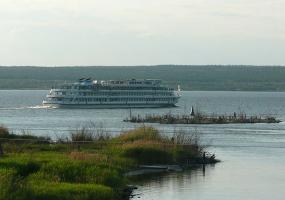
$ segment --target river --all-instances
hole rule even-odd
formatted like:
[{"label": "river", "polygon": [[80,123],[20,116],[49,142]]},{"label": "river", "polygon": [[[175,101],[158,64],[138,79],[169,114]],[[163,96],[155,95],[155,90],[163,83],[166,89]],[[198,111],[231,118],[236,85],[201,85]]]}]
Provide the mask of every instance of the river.
[{"label": "river", "polygon": [[[175,129],[182,129],[190,133],[194,132],[199,135],[201,143],[208,146],[208,150],[214,153],[222,162],[215,165],[184,172],[145,178],[139,182],[139,186],[133,199],[150,200],[182,200],[186,199],[205,200],[209,199],[213,200],[244,199],[253,200],[284,199],[285,175],[285,123],[275,124],[237,124],[215,125],[166,125],[152,124],[169,136]],[[126,123],[122,120],[130,115],[130,109],[52,109],[41,107],[41,102],[48,91],[42,90],[0,90],[0,123],[6,126],[15,133],[28,132],[37,135],[47,135],[53,138],[62,137],[68,137],[71,131],[90,121],[94,122],[98,127],[102,127],[112,134],[118,134],[122,131],[139,126],[138,124]],[[188,114],[192,105],[204,113],[228,114],[244,112],[248,115],[272,115],[283,121],[285,121],[285,92],[237,92],[205,91],[184,91],[177,107],[173,108],[145,109],[131,109],[132,115],[155,113],[171,113]]]}]

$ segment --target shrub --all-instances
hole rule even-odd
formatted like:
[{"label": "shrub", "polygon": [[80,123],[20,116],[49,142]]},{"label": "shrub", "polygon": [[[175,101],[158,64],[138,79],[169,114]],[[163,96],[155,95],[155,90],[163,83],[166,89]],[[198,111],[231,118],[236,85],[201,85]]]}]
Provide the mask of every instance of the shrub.
[{"label": "shrub", "polygon": [[197,155],[193,149],[186,146],[185,147],[181,146],[179,148],[178,146],[175,150],[174,157],[175,155],[175,161],[179,163],[186,163],[191,160],[195,159],[197,156]]},{"label": "shrub", "polygon": [[5,127],[0,125],[0,138],[9,138],[9,130]]},{"label": "shrub", "polygon": [[5,126],[0,126],[0,138],[11,139],[18,139],[35,140],[39,140],[36,142],[41,143],[49,143],[51,139],[48,137],[40,136],[36,136],[32,135],[29,131],[22,130],[21,133],[22,134],[18,134],[10,133],[8,129],[9,128],[3,127]]},{"label": "shrub", "polygon": [[136,146],[129,148],[125,149],[124,156],[131,158],[135,160],[140,164],[164,164],[173,162],[173,158],[172,154],[164,150],[158,148],[152,147],[134,147]]},{"label": "shrub", "polygon": [[88,129],[84,127],[71,133],[71,140],[74,141],[93,141],[93,133],[88,130]]}]

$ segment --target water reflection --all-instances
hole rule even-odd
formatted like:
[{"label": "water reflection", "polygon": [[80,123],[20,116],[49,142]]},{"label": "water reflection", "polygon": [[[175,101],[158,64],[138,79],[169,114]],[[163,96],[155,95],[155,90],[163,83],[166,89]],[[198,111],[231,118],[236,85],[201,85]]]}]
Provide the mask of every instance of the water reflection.
[{"label": "water reflection", "polygon": [[201,167],[196,169],[179,173],[174,173],[145,178],[140,180],[138,189],[134,194],[141,194],[131,199],[154,200],[182,200],[186,199],[205,200],[241,200],[266,200],[270,199],[279,200],[284,200],[284,188],[285,178],[284,167],[285,165],[284,148],[279,148],[267,146],[260,147],[226,148],[213,148],[209,149],[216,152],[217,157],[223,161],[214,165],[206,165],[204,169]]},{"label": "water reflection", "polygon": [[136,178],[135,183],[139,186],[137,190],[134,191],[132,199],[161,199],[165,200],[180,199],[187,199],[187,197],[192,188],[191,184],[200,182],[204,182],[206,178],[211,176],[211,172],[215,169],[215,164],[211,165],[204,165],[198,166],[194,169],[190,170],[185,170],[187,171],[177,173],[173,172],[174,173],[146,175],[142,176]]}]

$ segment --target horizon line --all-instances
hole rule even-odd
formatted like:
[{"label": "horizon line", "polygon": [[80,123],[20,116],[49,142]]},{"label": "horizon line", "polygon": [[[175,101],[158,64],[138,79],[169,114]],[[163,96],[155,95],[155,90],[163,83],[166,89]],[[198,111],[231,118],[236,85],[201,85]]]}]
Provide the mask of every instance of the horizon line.
[{"label": "horizon line", "polygon": [[210,67],[208,66],[217,67],[285,67],[285,65],[259,65],[239,64],[158,64],[154,65],[0,65],[1,68],[16,67],[26,67],[45,68],[52,68],[71,67],[157,67],[174,66],[183,67],[181,66],[200,67]]}]

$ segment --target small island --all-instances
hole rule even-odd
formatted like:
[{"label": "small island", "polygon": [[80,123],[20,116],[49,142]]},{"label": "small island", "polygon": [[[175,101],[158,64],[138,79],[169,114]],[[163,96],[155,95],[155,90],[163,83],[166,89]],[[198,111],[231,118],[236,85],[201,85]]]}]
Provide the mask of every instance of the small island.
[{"label": "small island", "polygon": [[6,127],[0,127],[0,199],[38,200],[42,199],[49,200],[73,200],[77,199],[84,200],[98,199],[103,200],[112,200],[129,199],[131,193],[134,188],[129,177],[139,172],[150,170],[154,172],[182,170],[196,165],[214,163],[218,162],[214,155],[206,152],[194,135],[181,132],[175,133],[169,138],[154,128],[145,126],[113,136],[104,131],[88,127],[84,127],[70,133],[69,138],[60,138],[53,140],[47,137],[39,137],[26,134],[19,135],[11,133]]},{"label": "small island", "polygon": [[143,117],[139,115],[135,116],[131,115],[130,116],[129,118],[124,119],[124,122],[139,123],[149,123],[172,124],[230,124],[239,123],[243,124],[250,123],[280,123],[281,121],[272,116],[248,116],[244,113],[237,114],[235,111],[232,115],[215,115],[217,114],[207,115],[200,112],[195,113],[193,108],[192,107],[190,114],[186,114],[182,115],[168,113],[166,114],[148,114]]}]

